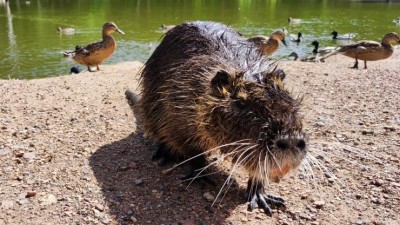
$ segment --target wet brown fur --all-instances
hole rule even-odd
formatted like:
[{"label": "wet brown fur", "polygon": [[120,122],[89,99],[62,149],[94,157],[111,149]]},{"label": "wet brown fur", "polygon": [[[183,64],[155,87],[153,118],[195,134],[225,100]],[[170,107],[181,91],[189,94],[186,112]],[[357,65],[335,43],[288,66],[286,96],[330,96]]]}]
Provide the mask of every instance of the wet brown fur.
[{"label": "wet brown fur", "polygon": [[[220,149],[223,153],[231,155],[235,163],[240,163],[246,167],[251,178],[263,184],[267,182],[268,176],[277,171],[282,171],[281,167],[285,166],[285,171],[281,174],[272,176],[283,176],[287,169],[297,167],[306,153],[305,146],[299,146],[299,140],[303,140],[302,122],[299,114],[300,100],[293,98],[285,88],[280,77],[273,75],[273,68],[265,57],[260,55],[256,47],[231,28],[218,23],[208,22],[191,22],[179,25],[167,32],[163,40],[146,63],[141,75],[141,98],[135,106],[136,112],[148,137],[165,146],[172,155],[189,158],[226,144],[233,144]],[[238,150],[238,142],[253,146],[248,150],[244,147]],[[281,149],[277,147],[282,139],[288,145]],[[260,163],[260,159],[268,163]],[[274,179],[278,177],[268,177]]]}]

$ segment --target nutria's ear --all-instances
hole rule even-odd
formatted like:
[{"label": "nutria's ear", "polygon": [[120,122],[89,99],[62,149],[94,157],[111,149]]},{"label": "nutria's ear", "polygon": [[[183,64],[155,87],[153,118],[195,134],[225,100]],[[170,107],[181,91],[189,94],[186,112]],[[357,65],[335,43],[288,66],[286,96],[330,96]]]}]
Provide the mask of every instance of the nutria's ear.
[{"label": "nutria's ear", "polygon": [[211,83],[211,87],[213,95],[217,96],[215,97],[226,98],[224,97],[230,96],[229,95],[231,91],[230,82],[231,84],[231,76],[227,71],[221,70],[216,73],[216,75],[212,78]]}]

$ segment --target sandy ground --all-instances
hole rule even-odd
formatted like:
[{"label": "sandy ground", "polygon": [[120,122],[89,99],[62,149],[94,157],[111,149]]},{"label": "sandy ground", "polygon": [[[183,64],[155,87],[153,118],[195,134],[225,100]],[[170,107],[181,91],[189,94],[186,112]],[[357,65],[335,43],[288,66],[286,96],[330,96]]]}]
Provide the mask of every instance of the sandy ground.
[{"label": "sandy ground", "polygon": [[400,52],[397,48],[395,54],[388,60],[369,63],[369,69],[349,69],[354,60],[340,56],[329,58],[326,63],[283,62],[279,65],[287,72],[286,85],[296,94],[306,95],[302,110],[309,141],[310,157],[315,157],[321,165],[314,165],[311,171],[307,163],[298,170],[288,175],[278,184],[270,184],[269,192],[284,197],[287,205],[287,211],[274,211],[273,217],[268,217],[259,210],[247,212],[247,205],[242,198],[245,187],[246,173],[242,172],[235,175],[237,183],[210,209],[210,202],[203,196],[215,197],[227,176],[225,171],[213,176],[217,183],[216,187],[195,183],[189,186],[178,179],[186,170],[180,167],[169,175],[162,175],[163,168],[150,160],[155,146],[135,130],[135,119],[124,97],[124,91],[128,88],[135,89],[137,85],[137,74],[143,64],[136,62],[128,62],[102,67],[102,71],[94,73],[84,73],[45,79],[0,81],[0,224],[173,224],[222,224],[226,225],[249,224],[375,224],[399,225],[400,192]]}]

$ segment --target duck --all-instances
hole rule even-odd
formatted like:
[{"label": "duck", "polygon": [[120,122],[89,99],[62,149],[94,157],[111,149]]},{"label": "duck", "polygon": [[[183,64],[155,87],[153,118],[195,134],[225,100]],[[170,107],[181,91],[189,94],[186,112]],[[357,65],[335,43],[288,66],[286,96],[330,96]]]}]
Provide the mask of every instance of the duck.
[{"label": "duck", "polygon": [[269,38],[264,36],[255,36],[247,39],[247,41],[254,43],[263,55],[270,55],[276,51],[279,47],[279,44],[282,43],[286,46],[287,46],[285,39],[285,32],[281,31],[274,31]]},{"label": "duck", "polygon": [[300,31],[297,35],[293,34],[290,35],[290,40],[293,42],[300,42],[301,40],[302,34]]},{"label": "duck", "polygon": [[77,45],[75,46],[75,50],[73,51],[68,50],[60,52],[66,57],[70,57],[73,53],[74,55],[74,52],[79,50],[80,48],[81,50],[81,46]]},{"label": "duck", "polygon": [[339,35],[337,31],[334,31],[330,34],[333,35],[332,39],[337,40],[350,40],[352,39],[357,35],[353,33],[348,33],[340,35]]},{"label": "duck", "polygon": [[289,17],[288,20],[289,23],[296,24],[301,23],[301,19],[297,18],[295,18]]},{"label": "duck", "polygon": [[392,21],[397,25],[400,25],[400,17],[397,17],[397,18]]},{"label": "duck", "polygon": [[[87,66],[89,71],[91,72],[100,71],[99,64],[100,64],[111,56],[114,52],[116,48],[116,42],[114,38],[110,35],[115,32],[121,33],[122,34],[126,34],[122,30],[118,28],[114,22],[106,22],[103,26],[102,32],[102,36],[103,40],[98,42],[92,43],[84,47],[77,46],[74,51],[67,51],[62,54],[66,55],[71,56],[73,60],[80,64]],[[97,70],[93,71],[90,68],[96,66]]]},{"label": "duck", "polygon": [[292,57],[293,57],[293,61],[297,61],[297,60],[299,57],[297,53],[293,51],[292,53],[285,57],[288,59]]},{"label": "duck", "polygon": [[390,57],[393,53],[393,48],[392,44],[395,43],[400,44],[400,38],[397,33],[392,32],[385,35],[380,43],[375,41],[361,41],[354,44],[345,45],[341,46],[336,50],[321,58],[321,59],[325,59],[333,55],[338,54],[342,54],[348,57],[355,58],[355,63],[352,68],[358,69],[358,59],[363,60],[364,62],[364,69],[367,69],[367,61],[373,61],[382,60]]},{"label": "duck", "polygon": [[73,28],[64,28],[58,27],[57,30],[60,34],[65,34],[70,35],[75,33],[75,29]]},{"label": "duck", "polygon": [[164,31],[165,32],[169,31],[170,30],[176,26],[174,25],[170,25],[162,24],[160,27],[160,29]]},{"label": "duck", "polygon": [[[307,62],[317,62],[318,60],[318,59],[316,55],[312,55],[310,56],[305,57],[301,58],[300,57],[300,61]],[[286,57],[288,59],[292,57],[293,57],[293,61],[297,61],[299,59],[299,55],[295,52],[294,51]]]},{"label": "duck", "polygon": [[319,48],[319,42],[315,40],[310,44],[314,46],[314,48],[312,52],[315,54],[322,53],[322,54],[327,53],[329,53],[336,49],[338,47],[329,47]]}]

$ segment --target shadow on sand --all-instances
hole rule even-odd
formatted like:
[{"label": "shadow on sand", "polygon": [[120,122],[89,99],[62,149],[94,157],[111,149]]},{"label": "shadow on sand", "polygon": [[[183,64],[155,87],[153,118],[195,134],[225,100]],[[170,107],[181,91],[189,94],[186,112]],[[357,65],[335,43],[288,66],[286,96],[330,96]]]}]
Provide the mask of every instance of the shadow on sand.
[{"label": "shadow on sand", "polygon": [[[165,224],[180,223],[189,220],[195,220],[199,224],[228,224],[227,219],[231,213],[239,204],[243,203],[243,197],[244,190],[234,183],[218,208],[218,202],[210,209],[211,202],[207,201],[203,196],[206,191],[216,196],[226,177],[226,173],[213,174],[212,179],[216,182],[216,186],[208,185],[201,185],[201,182],[195,182],[188,187],[186,182],[182,182],[179,178],[187,172],[182,168],[177,168],[171,174],[163,175],[162,170],[168,168],[159,166],[150,159],[156,147],[139,133],[133,133],[124,139],[102,146],[90,158],[90,165],[101,188],[112,217],[120,224],[131,224],[136,220],[135,224]],[[216,171],[217,167],[211,170]]]}]

